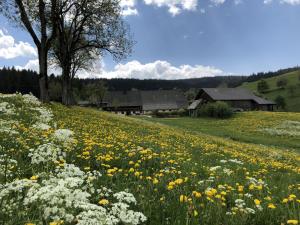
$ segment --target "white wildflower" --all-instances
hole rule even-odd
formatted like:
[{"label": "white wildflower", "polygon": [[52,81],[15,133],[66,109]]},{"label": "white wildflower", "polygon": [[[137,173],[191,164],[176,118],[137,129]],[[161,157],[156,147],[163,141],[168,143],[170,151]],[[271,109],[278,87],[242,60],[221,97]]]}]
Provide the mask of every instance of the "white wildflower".
[{"label": "white wildflower", "polygon": [[33,129],[34,128],[42,130],[48,130],[52,127],[47,124],[43,123],[37,123],[33,125]]},{"label": "white wildflower", "polygon": [[47,143],[39,146],[35,149],[30,149],[29,157],[31,157],[31,162],[34,164],[46,163],[51,162],[55,162],[59,160],[63,160],[65,157],[65,153],[56,145],[51,143]]},{"label": "white wildflower", "polygon": [[57,129],[53,135],[57,140],[63,143],[70,143],[74,142],[74,139],[72,137],[74,134],[74,132],[70,130],[66,129],[58,129],[58,131]]},{"label": "white wildflower", "polygon": [[30,94],[26,94],[21,97],[23,97],[23,101],[28,104],[37,106],[41,105],[41,103],[34,95]]},{"label": "white wildflower", "polygon": [[222,167],[220,166],[214,166],[216,167],[212,167],[208,170],[212,171],[216,171]]},{"label": "white wildflower", "polygon": [[1,102],[0,105],[0,115],[1,113],[9,115],[14,115],[15,113],[15,109],[14,105],[11,104],[7,102]]},{"label": "white wildflower", "polygon": [[233,171],[227,168],[224,168],[223,171],[226,175],[230,176],[233,172]]},{"label": "white wildflower", "polygon": [[235,159],[229,159],[228,161],[236,164],[243,165],[244,163],[242,161]]},{"label": "white wildflower", "polygon": [[129,204],[134,203],[132,204],[136,204],[136,200],[132,194],[130,193],[125,192],[123,191],[124,192],[119,192],[114,194],[113,196],[120,202],[125,202]]}]

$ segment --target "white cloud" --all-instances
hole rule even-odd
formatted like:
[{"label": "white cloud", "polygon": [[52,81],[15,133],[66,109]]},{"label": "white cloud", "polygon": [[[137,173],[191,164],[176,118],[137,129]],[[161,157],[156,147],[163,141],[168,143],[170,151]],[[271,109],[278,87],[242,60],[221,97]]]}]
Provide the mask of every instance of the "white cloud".
[{"label": "white cloud", "polygon": [[37,71],[38,73],[39,69],[39,60],[37,59],[32,59],[34,60],[30,60],[24,65],[26,66],[18,66],[15,68],[21,70],[23,69],[35,71]]},{"label": "white cloud", "polygon": [[136,8],[136,0],[121,0],[120,3],[120,5],[122,9],[122,14],[123,16],[127,16],[138,15],[138,10]]},{"label": "white cloud", "polygon": [[[159,7],[166,7],[168,8],[168,12],[173,16],[175,16],[179,14],[183,11],[193,11],[197,10],[198,0],[144,0],[143,2],[147,5],[151,5]],[[122,11],[123,16],[138,15],[138,11],[136,7],[138,1],[134,0],[120,0],[120,5],[123,10]]]},{"label": "white cloud", "polygon": [[[159,60],[151,63],[143,64],[136,60],[129,62],[125,64],[119,64],[114,67],[114,70],[110,71],[105,70],[105,65],[102,60],[98,60],[92,67],[90,71],[81,71],[78,73],[78,77],[83,79],[88,78],[106,78],[110,79],[115,78],[124,78],[147,79],[164,79],[168,80],[179,79],[185,79],[194,78],[209,77],[221,75],[225,75],[223,71],[214,67],[208,66],[197,65],[193,66],[189,65],[182,65],[178,67],[173,66],[168,62]],[[34,60],[29,60],[25,66],[17,66],[16,69],[28,69],[33,70],[38,72],[38,60],[36,59]],[[61,74],[61,70],[57,68],[52,68],[50,67],[48,72],[49,74],[53,73],[57,75]]]},{"label": "white cloud", "polygon": [[[39,72],[39,60],[37,59],[31,59],[33,60],[29,60],[24,66],[16,66],[16,69],[21,70],[25,69],[26,70],[30,70],[34,71]],[[48,66],[48,73],[49,75],[53,73],[53,74],[58,75],[62,74],[61,73],[61,69],[57,67],[53,66]]]},{"label": "white cloud", "polygon": [[126,9],[125,7],[122,11],[122,15],[126,17],[127,16],[139,15],[138,14],[138,13],[137,9],[128,7]]},{"label": "white cloud", "polygon": [[300,0],[281,0],[280,3],[283,3],[293,5],[300,5]]},{"label": "white cloud", "polygon": [[263,3],[265,4],[269,4],[273,2],[273,0],[264,0]]},{"label": "white cloud", "polygon": [[199,0],[180,0],[182,1],[176,0],[144,0],[144,3],[148,5],[153,5],[159,7],[167,7],[169,12],[172,16],[175,16],[179,14],[183,11],[185,10],[188,11],[194,11],[197,9],[198,1]]},{"label": "white cloud", "polygon": [[12,36],[5,34],[0,28],[0,58],[9,59],[11,59],[19,57],[35,57],[37,56],[37,52],[35,48],[29,44],[30,43],[19,41],[21,42],[16,43],[15,40]]},{"label": "white cloud", "polygon": [[[278,0],[279,2],[279,3],[283,4],[296,5],[300,5],[300,0]],[[274,2],[274,0],[264,0],[263,3],[266,4],[270,4]]]},{"label": "white cloud", "polygon": [[[223,4],[228,0],[210,0],[210,1],[213,5],[210,6],[218,6]],[[243,0],[232,0],[235,5],[239,5],[243,3]],[[264,1],[268,1],[270,0],[266,0]]]},{"label": "white cloud", "polygon": [[234,0],[234,4],[237,5],[244,3],[243,2],[243,0]]},{"label": "white cloud", "polygon": [[215,5],[219,5],[224,4],[226,0],[209,0]]},{"label": "white cloud", "polygon": [[223,71],[214,67],[198,65],[193,66],[189,65],[182,65],[178,67],[173,66],[168,62],[159,60],[151,63],[143,64],[138,61],[134,60],[125,64],[120,64],[116,65],[113,71],[106,71],[101,64],[91,72],[84,71],[80,73],[79,77],[84,78],[90,77],[107,78],[109,79],[114,78],[125,78],[148,79],[165,79],[169,80],[178,79],[184,79],[193,78],[208,77],[220,75],[224,75]]}]

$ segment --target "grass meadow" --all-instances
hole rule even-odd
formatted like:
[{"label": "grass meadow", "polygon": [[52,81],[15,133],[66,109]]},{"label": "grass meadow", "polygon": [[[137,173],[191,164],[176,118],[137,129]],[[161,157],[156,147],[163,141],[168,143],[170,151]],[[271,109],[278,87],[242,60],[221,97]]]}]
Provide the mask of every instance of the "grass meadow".
[{"label": "grass meadow", "polygon": [[[139,117],[141,118],[150,121],[167,125],[192,132],[199,132],[203,134],[207,134],[233,140],[240,142],[259,144],[278,147],[285,149],[292,149],[300,151],[300,113],[274,112],[266,112],[258,111],[256,112],[248,112],[236,113],[233,118],[226,119],[204,118],[206,117],[194,118],[187,117],[173,118],[161,118]],[[279,132],[284,131],[286,132]]]},{"label": "grass meadow", "polygon": [[[226,121],[207,121],[207,130],[223,128],[222,133],[234,131],[240,132],[240,138],[229,138],[224,135],[200,130],[201,120],[193,120],[201,132],[178,123],[172,126],[136,118],[124,117],[80,107],[65,107],[59,104],[41,105],[32,96],[10,95],[0,95],[0,224],[48,224],[52,225],[65,224],[149,224],[154,225],[163,224],[178,225],[201,224],[240,225],[249,224],[298,224],[300,219],[300,155],[297,151],[297,133],[279,126],[271,114],[263,118],[254,114],[249,119],[235,118],[231,129],[227,128]],[[251,132],[251,136],[258,136],[268,135],[269,130],[262,130],[270,127],[276,130],[285,130],[284,135],[294,135],[288,140],[296,140],[286,148],[277,140],[285,140],[277,134],[273,139],[277,144],[268,144],[258,141],[252,141],[260,144],[246,143],[241,138],[244,132]],[[287,117],[289,121],[299,121],[299,114],[290,113]],[[295,122],[296,132],[299,126]]]}]

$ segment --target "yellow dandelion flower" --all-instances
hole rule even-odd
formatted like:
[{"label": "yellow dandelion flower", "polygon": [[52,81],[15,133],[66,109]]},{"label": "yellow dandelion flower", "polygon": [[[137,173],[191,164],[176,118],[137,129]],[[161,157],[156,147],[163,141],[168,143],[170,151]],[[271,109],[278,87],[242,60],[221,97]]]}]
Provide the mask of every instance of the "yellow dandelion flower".
[{"label": "yellow dandelion flower", "polygon": [[292,194],[290,195],[289,195],[288,199],[291,200],[295,199],[296,197],[296,195]]},{"label": "yellow dandelion flower", "polygon": [[179,199],[181,203],[185,202],[189,201],[188,200],[187,196],[183,195],[182,196],[181,194]]},{"label": "yellow dandelion flower", "polygon": [[169,186],[168,184],[167,189],[170,190],[174,189],[174,186],[170,185]]},{"label": "yellow dandelion flower", "polygon": [[192,193],[196,198],[200,198],[202,196],[200,192],[194,191]]},{"label": "yellow dandelion flower", "polygon": [[198,214],[197,210],[194,210],[193,213],[194,217],[197,217],[198,215]]},{"label": "yellow dandelion flower", "polygon": [[254,200],[255,205],[260,205],[261,203],[261,201],[257,199]]},{"label": "yellow dandelion flower", "polygon": [[155,184],[159,183],[159,180],[156,178],[153,179],[153,184]]},{"label": "yellow dandelion flower", "polygon": [[282,203],[287,203],[289,200],[286,198],[285,197],[282,201]]},{"label": "yellow dandelion flower", "polygon": [[32,180],[37,180],[39,176],[33,176],[29,179]]},{"label": "yellow dandelion flower", "polygon": [[63,224],[63,221],[61,220],[59,221],[54,221],[49,223],[49,225],[59,225]]},{"label": "yellow dandelion flower", "polygon": [[175,184],[179,185],[183,183],[184,182],[183,179],[180,178],[175,180]]},{"label": "yellow dandelion flower", "polygon": [[101,199],[98,203],[101,205],[105,205],[109,204],[109,201],[106,199]]},{"label": "yellow dandelion flower", "polygon": [[244,188],[244,186],[239,185],[238,188],[238,192],[243,192]]},{"label": "yellow dandelion flower", "polygon": [[276,207],[273,203],[269,203],[268,206],[268,208],[273,209],[277,208]]}]

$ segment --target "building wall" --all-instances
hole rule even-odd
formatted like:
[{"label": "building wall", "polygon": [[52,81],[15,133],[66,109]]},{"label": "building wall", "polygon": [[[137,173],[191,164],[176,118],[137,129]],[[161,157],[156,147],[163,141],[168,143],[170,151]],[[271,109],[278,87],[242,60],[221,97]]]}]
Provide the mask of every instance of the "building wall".
[{"label": "building wall", "polygon": [[256,109],[264,111],[274,111],[274,106],[272,105],[258,105],[257,104]]},{"label": "building wall", "polygon": [[255,107],[254,106],[251,100],[238,100],[236,101],[223,101],[225,102],[231,106],[233,108],[240,108],[244,110],[251,110]]}]

